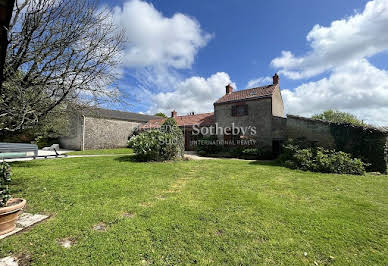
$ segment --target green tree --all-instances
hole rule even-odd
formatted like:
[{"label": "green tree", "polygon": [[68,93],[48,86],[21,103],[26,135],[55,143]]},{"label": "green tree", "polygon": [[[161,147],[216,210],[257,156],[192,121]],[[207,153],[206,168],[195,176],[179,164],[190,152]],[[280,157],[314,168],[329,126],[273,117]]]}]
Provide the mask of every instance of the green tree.
[{"label": "green tree", "polygon": [[159,116],[160,117],[167,118],[167,117],[164,113],[160,112],[158,113],[157,113],[153,116]]},{"label": "green tree", "polygon": [[355,125],[360,126],[366,126],[367,124],[361,120],[360,120],[354,115],[349,113],[343,112],[336,110],[327,110],[320,114],[313,115],[312,118],[314,119],[318,119],[339,123],[346,123]]}]

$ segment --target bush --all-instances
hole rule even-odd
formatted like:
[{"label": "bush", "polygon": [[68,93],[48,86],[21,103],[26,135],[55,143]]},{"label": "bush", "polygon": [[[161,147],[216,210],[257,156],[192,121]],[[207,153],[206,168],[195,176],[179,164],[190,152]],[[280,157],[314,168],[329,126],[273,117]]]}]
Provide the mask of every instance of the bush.
[{"label": "bush", "polygon": [[328,173],[349,174],[361,175],[365,174],[365,168],[368,164],[363,163],[360,159],[352,158],[351,155],[343,152],[338,152],[334,150],[326,150],[320,147],[301,148],[294,142],[290,142],[284,146],[284,151],[280,157],[280,161],[287,167],[293,169],[298,169],[308,171]]},{"label": "bush", "polygon": [[241,153],[238,156],[238,158],[247,159],[258,159],[262,155],[262,151],[260,149],[256,148],[244,148],[246,149],[242,149]]},{"label": "bush", "polygon": [[144,161],[162,161],[178,159],[182,159],[184,154],[184,142],[183,133],[176,124],[175,119],[167,119],[162,126],[161,130],[151,130],[143,132],[138,135],[131,138],[129,142],[129,146],[133,149],[136,155],[137,159]]},{"label": "bush", "polygon": [[11,181],[11,169],[9,165],[5,162],[1,162],[0,165],[0,207],[2,207],[6,206],[7,201],[11,198],[8,187]]},{"label": "bush", "polygon": [[223,151],[223,146],[217,144],[217,136],[211,135],[213,136],[203,136],[198,139],[197,144],[197,149],[198,153],[202,156],[207,155],[213,155]]}]

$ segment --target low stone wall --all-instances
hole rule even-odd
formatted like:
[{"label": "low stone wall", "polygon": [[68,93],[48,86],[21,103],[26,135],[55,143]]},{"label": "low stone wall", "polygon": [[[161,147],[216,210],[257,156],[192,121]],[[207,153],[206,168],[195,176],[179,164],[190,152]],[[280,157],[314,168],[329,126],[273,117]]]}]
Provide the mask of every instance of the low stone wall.
[{"label": "low stone wall", "polygon": [[339,124],[326,121],[302,117],[291,115],[287,115],[287,134],[288,138],[304,138],[308,141],[314,142],[319,146],[346,152],[351,154],[356,157],[360,158],[364,161],[371,164],[368,168],[369,171],[378,171],[383,173],[387,173],[388,155],[388,132],[372,127],[363,127],[346,124]]}]

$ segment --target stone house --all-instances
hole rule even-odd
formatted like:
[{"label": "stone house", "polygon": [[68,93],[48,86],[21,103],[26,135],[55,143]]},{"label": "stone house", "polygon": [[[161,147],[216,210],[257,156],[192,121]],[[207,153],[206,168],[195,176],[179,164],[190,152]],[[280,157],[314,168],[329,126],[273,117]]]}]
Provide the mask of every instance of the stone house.
[{"label": "stone house", "polygon": [[[175,110],[170,116],[175,118],[179,127],[181,127],[185,134],[185,149],[190,150],[194,148],[192,144],[194,143],[198,135],[194,128],[213,127],[219,143],[226,145],[237,145],[245,140],[249,140],[256,145],[264,149],[276,152],[280,149],[280,144],[286,137],[285,130],[286,122],[282,97],[279,85],[279,77],[276,73],[273,77],[273,84],[239,91],[234,91],[231,85],[226,86],[225,96],[223,96],[214,103],[214,113],[192,114],[182,116],[178,116]],[[165,119],[150,120],[142,129],[157,128],[161,126]],[[239,132],[233,130],[233,128],[237,128],[246,129]],[[254,127],[255,132],[251,131]]]},{"label": "stone house", "polygon": [[255,127],[257,134],[253,134],[248,130],[244,133],[227,135],[221,134],[217,135],[219,140],[226,140],[230,138],[240,139],[245,137],[254,139],[257,145],[267,150],[273,150],[275,153],[280,147],[280,142],[285,138],[285,134],[279,133],[285,131],[285,124],[278,123],[278,119],[285,121],[284,107],[279,84],[279,77],[276,73],[273,77],[273,84],[234,92],[232,86],[226,86],[226,93],[214,103],[214,119],[218,126],[225,128],[233,125],[240,128]]},{"label": "stone house", "polygon": [[157,117],[153,116],[135,113],[110,110],[99,108],[94,108],[92,109],[84,110],[80,112],[76,112],[73,116],[70,122],[70,134],[60,138],[60,146],[65,149],[80,150],[115,148],[126,147],[128,144],[128,139],[138,127]]},{"label": "stone house", "polygon": [[[387,172],[388,166],[388,130],[382,128],[364,127],[345,124],[338,124],[325,121],[291,115],[284,116],[284,107],[279,82],[279,76],[275,73],[272,84],[268,85],[234,92],[231,85],[226,86],[225,94],[214,102],[214,112],[209,113],[180,115],[174,110],[170,113],[184,133],[186,150],[194,150],[198,140],[203,136],[213,135],[218,144],[234,146],[238,145],[259,147],[275,154],[280,153],[281,143],[288,138],[302,138],[319,146],[351,153],[371,164],[368,170]],[[166,119],[156,116],[102,109],[96,109],[85,111],[74,116],[71,122],[71,135],[60,138],[60,143],[63,148],[79,150],[126,147],[128,139],[136,129],[144,130],[160,128]],[[346,138],[340,134],[342,132],[346,132]]]}]

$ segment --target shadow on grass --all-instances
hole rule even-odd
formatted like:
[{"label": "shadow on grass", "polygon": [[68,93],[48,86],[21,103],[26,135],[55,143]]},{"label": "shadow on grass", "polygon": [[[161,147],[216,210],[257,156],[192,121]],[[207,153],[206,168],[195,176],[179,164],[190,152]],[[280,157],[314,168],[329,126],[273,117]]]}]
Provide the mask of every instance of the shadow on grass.
[{"label": "shadow on grass", "polygon": [[142,162],[138,160],[135,155],[127,155],[125,156],[121,156],[114,158],[115,161],[124,162]]},{"label": "shadow on grass", "polygon": [[10,166],[12,167],[29,168],[35,167],[39,167],[43,165],[41,162],[37,162],[37,160],[33,161],[21,161],[9,162]]},{"label": "shadow on grass", "polygon": [[113,159],[116,161],[122,162],[126,162],[143,163],[148,161],[142,160],[138,157],[135,155],[127,155],[125,156],[120,156]]},{"label": "shadow on grass", "polygon": [[282,166],[279,161],[275,160],[258,160],[254,161],[248,163],[254,165],[273,166],[280,166],[280,167]]},{"label": "shadow on grass", "polygon": [[148,161],[138,157],[135,155],[128,155],[126,156],[122,156],[114,158],[115,161],[122,162],[126,162],[143,163],[170,163],[182,161],[187,161],[185,160],[174,160],[160,161],[150,160]]}]

